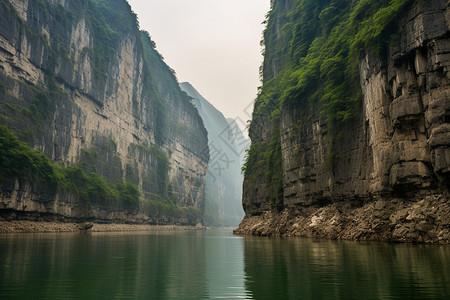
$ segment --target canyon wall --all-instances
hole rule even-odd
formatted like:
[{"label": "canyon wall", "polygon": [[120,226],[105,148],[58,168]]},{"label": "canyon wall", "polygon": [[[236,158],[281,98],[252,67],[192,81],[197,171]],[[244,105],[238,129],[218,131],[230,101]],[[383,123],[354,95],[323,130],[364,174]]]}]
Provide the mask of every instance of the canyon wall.
[{"label": "canyon wall", "polygon": [[[102,1],[81,0],[77,1],[53,0],[43,1],[1,0],[0,5],[0,122],[8,127],[23,141],[43,153],[55,163],[64,166],[77,165],[88,174],[93,172],[102,176],[113,184],[129,181],[136,185],[141,193],[141,208],[150,203],[160,207],[191,208],[199,212],[199,222],[203,211],[205,178],[209,155],[207,148],[207,133],[197,110],[179,87],[173,71],[163,61],[148,33],[140,31],[136,17],[125,0]],[[18,205],[7,205],[13,194],[24,193],[29,189],[30,183],[14,182],[2,185],[2,209],[17,209]]]},{"label": "canyon wall", "polygon": [[[357,102],[353,100],[351,117],[336,123],[327,115],[326,104],[319,101],[304,101],[300,98],[286,99],[281,106],[274,100],[260,109],[256,103],[250,133],[255,153],[250,158],[245,175],[243,204],[247,215],[237,232],[267,235],[292,235],[355,239],[436,242],[448,243],[450,218],[448,195],[450,184],[450,85],[448,69],[450,62],[450,8],[447,1],[434,0],[409,3],[388,30],[389,42],[383,47],[366,47],[359,57],[358,77],[353,78],[341,76],[340,81],[353,80]],[[269,79],[275,78],[289,63],[286,54],[277,61],[267,59],[267,55],[285,41],[281,29],[289,20],[280,13],[292,10],[298,1],[282,1],[273,7],[266,32],[266,59],[264,63],[264,76]],[[277,156],[281,167],[273,166],[273,171],[264,166],[262,155],[264,151],[266,156]],[[280,109],[279,118],[273,118],[275,109]],[[267,46],[268,40],[277,46]],[[321,86],[311,92],[320,92]],[[269,148],[268,143],[277,145]]]}]

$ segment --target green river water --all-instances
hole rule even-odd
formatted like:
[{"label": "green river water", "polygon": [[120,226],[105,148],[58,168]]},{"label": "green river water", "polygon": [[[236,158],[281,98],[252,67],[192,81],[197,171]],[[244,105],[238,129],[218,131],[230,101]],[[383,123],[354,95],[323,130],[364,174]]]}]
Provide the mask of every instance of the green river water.
[{"label": "green river water", "polygon": [[209,230],[205,231],[178,231],[107,233],[13,234],[0,234],[0,299],[450,299],[450,247],[403,244],[344,242],[307,239],[288,239],[233,236],[231,230]]}]

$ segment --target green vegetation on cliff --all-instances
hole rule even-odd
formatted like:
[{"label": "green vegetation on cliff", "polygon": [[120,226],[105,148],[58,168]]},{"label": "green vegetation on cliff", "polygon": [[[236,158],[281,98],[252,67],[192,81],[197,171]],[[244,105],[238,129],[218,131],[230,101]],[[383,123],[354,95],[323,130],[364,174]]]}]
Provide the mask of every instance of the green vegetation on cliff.
[{"label": "green vegetation on cliff", "polygon": [[275,1],[272,10],[269,14],[268,24],[265,33],[265,60],[262,71],[263,86],[255,107],[256,115],[269,104],[272,108],[274,102],[280,104],[278,108],[292,104],[297,106],[307,101],[320,103],[330,125],[349,119],[353,113],[353,103],[359,99],[358,61],[368,48],[378,51],[384,51],[397,27],[396,22],[399,16],[413,0],[363,0],[355,1],[329,0],[325,1],[299,0],[293,1],[292,8],[285,10],[288,1]]},{"label": "green vegetation on cliff", "polygon": [[308,111],[319,111],[327,125],[328,139],[330,143],[328,157],[330,168],[339,156],[333,149],[334,144],[339,138],[342,125],[357,115],[361,94],[359,83],[359,61],[367,51],[375,51],[383,55],[398,29],[397,20],[415,0],[280,0],[272,2],[272,8],[268,15],[267,26],[264,35],[265,57],[261,72],[263,83],[254,107],[253,118],[250,128],[250,135],[252,142],[244,168],[249,185],[266,173],[266,186],[273,190],[270,197],[273,202],[278,199],[281,187],[282,175],[282,160],[280,148],[280,134],[279,129],[281,112],[286,109],[304,111],[299,118],[298,123],[308,116]]},{"label": "green vegetation on cliff", "polygon": [[95,173],[86,174],[82,169],[76,166],[70,166],[66,167],[56,166],[44,155],[38,151],[32,149],[26,144],[20,141],[7,127],[0,125],[0,181],[9,181],[18,179],[25,182],[35,182],[44,184],[56,190],[62,190],[73,194],[79,197],[81,201],[89,202],[117,202],[119,201],[130,204],[139,204],[140,193],[136,186],[130,181],[119,183],[114,185],[109,183],[101,176]]},{"label": "green vegetation on cliff", "polygon": [[6,127],[0,124],[0,180],[4,181],[13,180],[17,178],[24,180],[36,182],[36,181],[45,183],[54,186],[58,186],[61,182],[60,177],[51,161],[45,156],[38,151],[31,149],[27,144],[20,142],[16,136]]}]

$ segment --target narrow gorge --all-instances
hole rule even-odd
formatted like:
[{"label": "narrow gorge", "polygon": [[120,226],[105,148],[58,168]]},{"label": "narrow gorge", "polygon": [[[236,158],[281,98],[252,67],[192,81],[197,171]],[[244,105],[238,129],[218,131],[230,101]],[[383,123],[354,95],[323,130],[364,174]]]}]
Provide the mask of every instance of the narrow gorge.
[{"label": "narrow gorge", "polygon": [[450,84],[449,77],[450,55],[450,4],[443,0],[415,1],[335,1],[281,0],[273,1],[264,35],[265,59],[262,68],[263,84],[256,102],[250,127],[251,144],[245,166],[243,202],[246,215],[235,234],[320,237],[343,239],[440,243],[447,244],[450,240]]},{"label": "narrow gorge", "polygon": [[206,175],[209,157],[207,133],[200,116],[190,99],[180,88],[173,72],[164,62],[147,32],[139,30],[137,18],[125,0],[83,0],[77,1],[55,0],[36,1],[20,0],[0,0],[0,150],[2,157],[0,172],[0,214],[4,219],[61,220],[194,225],[203,221]]},{"label": "narrow gorge", "polygon": [[243,175],[241,171],[241,167],[244,159],[245,150],[249,143],[235,120],[228,119],[209,102],[189,83],[184,82],[179,85],[193,100],[193,102],[203,120],[208,133],[210,159],[206,176],[205,201],[205,213],[209,224],[223,227],[228,226],[236,227],[243,218],[242,199],[242,193]]}]

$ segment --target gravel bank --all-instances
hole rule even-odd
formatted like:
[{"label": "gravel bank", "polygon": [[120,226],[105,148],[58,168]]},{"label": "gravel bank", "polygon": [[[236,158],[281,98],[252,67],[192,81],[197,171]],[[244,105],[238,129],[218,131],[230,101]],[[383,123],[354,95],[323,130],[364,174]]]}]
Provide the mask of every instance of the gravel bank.
[{"label": "gravel bank", "polygon": [[[47,222],[41,221],[23,221],[0,221],[0,233],[41,233],[64,232],[80,232],[80,227],[84,224],[76,223]],[[93,225],[89,231],[96,232],[112,232],[135,231],[146,231],[165,230],[169,231],[178,230],[200,230],[206,228],[199,226],[189,226],[167,225],[148,225],[126,224],[106,224],[92,223]]]}]

